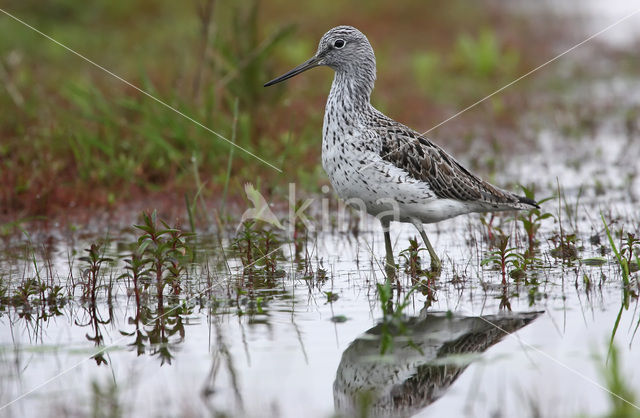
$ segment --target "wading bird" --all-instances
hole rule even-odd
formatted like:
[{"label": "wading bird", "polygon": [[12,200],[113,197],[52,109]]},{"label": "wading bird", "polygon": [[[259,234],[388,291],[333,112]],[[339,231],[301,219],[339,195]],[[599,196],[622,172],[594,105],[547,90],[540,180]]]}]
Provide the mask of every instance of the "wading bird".
[{"label": "wading bird", "polygon": [[327,66],[336,71],[326,106],[323,125],[322,164],[337,194],[344,200],[362,207],[380,220],[384,232],[387,272],[393,272],[394,261],[389,231],[390,221],[410,222],[417,228],[430,254],[432,271],[440,271],[441,263],[424,231],[423,224],[434,223],[466,213],[532,209],[538,207],[536,202],[491,185],[466,169],[445,151],[423,135],[384,115],[370,104],[370,97],[376,78],[376,62],[374,52],[366,36],[353,26],[339,26],[330,30],[321,38],[316,54],[307,61],[279,77],[266,83],[265,87],[281,82],[314,67]]}]

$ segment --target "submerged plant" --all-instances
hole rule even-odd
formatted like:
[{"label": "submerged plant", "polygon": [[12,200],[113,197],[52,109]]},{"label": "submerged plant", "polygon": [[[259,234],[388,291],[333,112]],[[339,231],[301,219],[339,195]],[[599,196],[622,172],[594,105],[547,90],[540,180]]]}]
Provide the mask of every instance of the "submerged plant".
[{"label": "submerged plant", "polygon": [[325,294],[327,299],[327,303],[332,303],[338,300],[339,299],[339,295],[337,293],[330,291],[326,291],[324,292]]}]

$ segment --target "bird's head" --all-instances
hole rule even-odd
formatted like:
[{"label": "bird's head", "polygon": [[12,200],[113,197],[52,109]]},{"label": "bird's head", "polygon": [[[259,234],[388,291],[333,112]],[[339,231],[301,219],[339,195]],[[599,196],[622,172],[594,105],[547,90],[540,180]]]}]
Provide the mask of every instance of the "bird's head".
[{"label": "bird's head", "polygon": [[266,83],[265,87],[284,81],[309,69],[319,66],[327,66],[339,73],[353,74],[366,76],[368,79],[375,80],[375,56],[372,48],[366,36],[356,28],[349,26],[339,26],[333,28],[324,34],[319,43],[316,54],[305,62],[286,73]]}]

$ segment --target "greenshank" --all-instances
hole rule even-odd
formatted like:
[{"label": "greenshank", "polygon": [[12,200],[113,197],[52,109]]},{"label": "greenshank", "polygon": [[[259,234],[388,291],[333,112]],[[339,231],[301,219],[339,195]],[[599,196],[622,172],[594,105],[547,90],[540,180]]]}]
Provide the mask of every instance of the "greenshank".
[{"label": "greenshank", "polygon": [[322,147],[322,164],[336,193],[349,204],[361,208],[380,220],[384,233],[387,269],[395,265],[389,232],[390,221],[412,223],[418,230],[430,254],[432,271],[440,272],[441,263],[424,230],[423,224],[434,223],[466,213],[532,209],[539,207],[535,201],[501,189],[483,180],[468,170],[440,147],[419,133],[381,113],[370,104],[370,97],[376,78],[376,62],[374,52],[366,36],[353,26],[339,26],[330,30],[321,38],[316,54],[305,62],[286,73],[266,83],[265,87],[276,84],[317,66],[328,66],[336,72],[325,108]]},{"label": "greenshank", "polygon": [[[379,323],[352,342],[343,353],[333,386],[334,404],[338,416],[357,416],[362,407],[363,394],[367,395],[368,417],[411,417],[441,397],[479,354],[538,318],[544,312],[501,313],[497,315],[466,316],[449,312],[434,312],[425,306],[418,317],[407,317],[402,320],[404,332],[392,326],[385,330],[384,325]],[[393,353],[386,353],[383,361],[379,361],[382,343],[385,333],[392,336],[394,343]]]}]

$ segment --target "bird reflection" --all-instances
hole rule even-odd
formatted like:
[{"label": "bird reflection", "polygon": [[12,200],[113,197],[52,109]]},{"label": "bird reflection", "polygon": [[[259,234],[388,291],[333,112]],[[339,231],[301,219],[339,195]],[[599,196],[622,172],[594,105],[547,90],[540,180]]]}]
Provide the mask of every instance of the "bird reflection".
[{"label": "bird reflection", "polygon": [[[387,416],[411,416],[441,397],[466,368],[476,353],[480,353],[498,342],[506,335],[523,327],[538,317],[542,312],[515,313],[481,316],[465,316],[448,313],[427,313],[423,310],[419,316],[408,318],[401,327],[388,327],[378,324],[353,341],[345,351],[339,364],[333,389],[336,412],[340,415]],[[392,354],[380,355],[380,347],[386,331],[392,334],[394,348]]]}]

